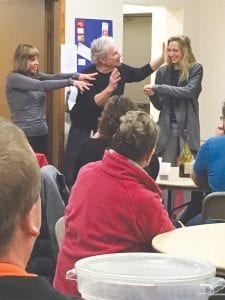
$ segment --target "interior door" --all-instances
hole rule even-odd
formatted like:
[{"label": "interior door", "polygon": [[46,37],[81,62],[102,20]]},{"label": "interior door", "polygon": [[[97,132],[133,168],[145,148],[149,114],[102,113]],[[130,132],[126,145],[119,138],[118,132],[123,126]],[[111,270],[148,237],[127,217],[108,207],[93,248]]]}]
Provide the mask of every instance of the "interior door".
[{"label": "interior door", "polygon": [[44,60],[44,46],[45,42],[44,38],[45,34],[45,0],[5,0],[0,2],[0,18],[1,22],[0,31],[1,42],[0,53],[0,116],[10,118],[10,115],[5,95],[5,80],[7,75],[12,69],[12,64],[13,54],[18,44],[23,43],[27,43],[35,45],[40,51],[40,65],[45,69]]},{"label": "interior door", "polygon": [[[142,66],[151,60],[151,45],[152,23],[152,18],[151,14],[141,14],[135,15],[124,15],[123,40],[123,62],[132,66],[138,67]],[[149,77],[143,81],[136,83],[126,84],[125,95],[127,96],[136,103],[143,105],[143,109],[145,106],[149,107],[149,102],[148,97],[145,96],[143,92],[143,86],[149,83],[150,79]]]},{"label": "interior door", "polygon": [[[12,69],[12,63],[14,51],[18,44],[22,43],[26,43],[34,45],[39,49],[40,55],[39,59],[41,71],[52,73],[60,71],[60,44],[64,42],[64,32],[65,0],[0,0],[0,18],[1,22],[0,31],[1,40],[0,55],[0,116],[10,118],[10,114],[5,95],[5,80],[7,75]],[[64,102],[63,91],[59,90],[48,94],[47,99],[47,118],[49,129],[49,139],[50,145],[49,158],[49,162],[60,168],[62,163],[62,157],[64,149]]]}]

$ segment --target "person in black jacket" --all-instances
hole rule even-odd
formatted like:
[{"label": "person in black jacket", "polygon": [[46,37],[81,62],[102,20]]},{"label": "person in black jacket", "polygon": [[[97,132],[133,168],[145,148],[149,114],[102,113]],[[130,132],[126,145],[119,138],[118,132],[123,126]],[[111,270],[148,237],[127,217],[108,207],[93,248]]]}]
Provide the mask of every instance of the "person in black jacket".
[{"label": "person in black jacket", "polygon": [[[138,108],[136,104],[131,101],[128,97],[122,96],[112,96],[107,100],[100,118],[98,124],[98,129],[97,134],[93,137],[89,137],[83,140],[78,146],[74,154],[74,162],[73,169],[71,175],[71,182],[69,182],[69,188],[71,188],[75,181],[79,171],[81,167],[90,162],[101,160],[103,156],[106,149],[111,147],[111,142],[114,134],[119,127],[120,123],[120,119],[127,111],[132,110],[136,111]],[[153,154],[152,158],[149,165],[145,169],[152,178],[156,180],[159,170],[159,161],[157,155]]]},{"label": "person in black jacket", "polygon": [[0,224],[0,299],[9,300],[52,300],[78,299],[62,295],[56,291],[46,279],[31,273],[26,272],[25,268],[29,259],[35,241],[40,232],[41,220],[40,178],[40,170],[35,156],[22,130],[8,120],[0,118],[0,123]]},{"label": "person in black jacket", "polygon": [[76,102],[70,113],[71,123],[69,134],[64,157],[64,173],[67,184],[68,184],[68,177],[71,175],[73,163],[74,152],[81,141],[85,138],[89,136],[93,129],[94,133],[97,129],[97,123],[107,99],[113,95],[123,95],[126,82],[127,83],[138,82],[143,80],[155,71],[164,61],[164,57],[163,52],[158,58],[153,60],[142,67],[134,67],[121,63],[121,55],[112,37],[101,37],[94,40],[91,45],[91,53],[92,65],[82,72],[85,73],[97,73],[92,85],[88,91],[80,92],[79,90]]}]

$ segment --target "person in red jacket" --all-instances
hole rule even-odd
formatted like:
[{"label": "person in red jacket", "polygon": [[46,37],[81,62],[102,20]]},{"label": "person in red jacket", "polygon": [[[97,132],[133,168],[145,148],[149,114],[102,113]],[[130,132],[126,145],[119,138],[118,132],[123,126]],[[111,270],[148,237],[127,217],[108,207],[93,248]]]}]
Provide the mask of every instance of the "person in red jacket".
[{"label": "person in red jacket", "polygon": [[92,162],[81,168],[76,181],[72,189],[65,215],[65,233],[58,256],[56,272],[53,285],[61,292],[68,295],[74,295],[78,294],[75,281],[66,280],[66,272],[74,267],[74,263],[81,258],[101,254],[123,252],[145,252],[152,251],[152,238],[158,234],[172,230],[174,226],[171,222],[161,200],[161,191],[155,182],[143,168],[148,165],[155,150],[156,141],[158,136],[158,127],[148,114],[140,111],[128,111],[121,119],[121,123],[113,138],[111,149],[105,151],[102,161]]}]

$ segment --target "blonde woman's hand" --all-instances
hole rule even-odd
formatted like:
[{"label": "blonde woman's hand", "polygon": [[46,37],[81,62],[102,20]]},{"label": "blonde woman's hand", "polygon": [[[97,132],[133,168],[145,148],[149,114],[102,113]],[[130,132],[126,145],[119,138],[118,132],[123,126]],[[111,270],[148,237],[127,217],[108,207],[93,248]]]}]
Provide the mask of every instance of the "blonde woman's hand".
[{"label": "blonde woman's hand", "polygon": [[143,89],[145,95],[149,96],[153,96],[155,94],[155,90],[154,92],[152,84],[147,84],[149,85],[145,85]]}]

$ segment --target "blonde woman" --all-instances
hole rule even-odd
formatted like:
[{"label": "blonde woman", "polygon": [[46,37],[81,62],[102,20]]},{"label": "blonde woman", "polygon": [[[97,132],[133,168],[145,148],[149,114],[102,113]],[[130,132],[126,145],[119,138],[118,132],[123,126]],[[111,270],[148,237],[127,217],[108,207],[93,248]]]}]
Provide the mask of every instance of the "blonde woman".
[{"label": "blonde woman", "polygon": [[19,44],[15,51],[13,62],[13,71],[8,76],[6,80],[6,95],[11,113],[12,121],[23,130],[34,151],[46,154],[47,156],[48,148],[48,129],[45,112],[45,95],[47,91],[66,87],[67,86],[76,86],[82,91],[88,89],[91,84],[87,81],[93,80],[96,74],[63,73],[57,74],[47,74],[39,72],[39,52],[37,48],[28,44]]},{"label": "blonde woman", "polygon": [[163,161],[167,161],[172,163],[172,165],[176,165],[178,155],[183,139],[182,139],[184,130],[187,130],[191,149],[194,155],[198,151],[200,144],[199,108],[198,98],[201,91],[201,83],[203,75],[203,68],[201,64],[196,62],[196,60],[192,51],[191,40],[186,36],[181,35],[179,36],[173,36],[168,39],[167,46],[167,62],[164,66],[160,67],[156,74],[155,84],[151,84],[144,86],[144,93],[149,96],[151,102],[156,109],[160,111],[158,123],[160,130],[159,139],[157,145],[157,154],[162,157]]}]

